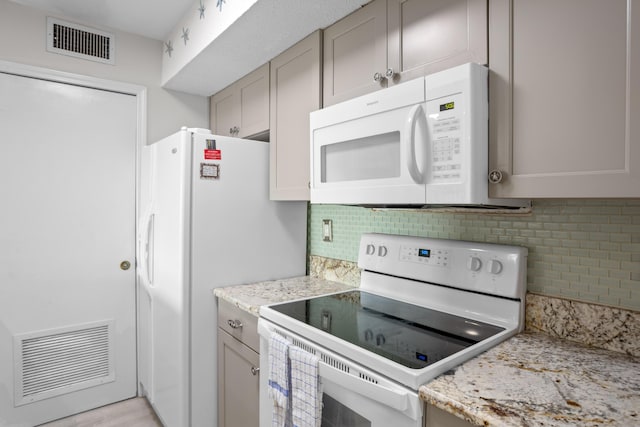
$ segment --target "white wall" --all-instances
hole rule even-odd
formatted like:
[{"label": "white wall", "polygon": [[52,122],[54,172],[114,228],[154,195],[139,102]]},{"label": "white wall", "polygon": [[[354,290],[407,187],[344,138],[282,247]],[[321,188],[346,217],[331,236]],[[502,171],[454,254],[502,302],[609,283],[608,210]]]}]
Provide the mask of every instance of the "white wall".
[{"label": "white wall", "polygon": [[[115,66],[46,52],[46,13],[4,0],[0,0],[0,60],[13,62],[140,85],[147,87],[147,140],[148,144],[178,130],[180,126],[209,128],[209,105],[208,98],[167,90],[160,87],[163,46],[162,42],[127,33],[114,31],[107,28],[99,28],[116,34],[116,45]],[[78,23],[92,27],[91,23],[79,22]],[[55,17],[74,22],[64,16]]]}]

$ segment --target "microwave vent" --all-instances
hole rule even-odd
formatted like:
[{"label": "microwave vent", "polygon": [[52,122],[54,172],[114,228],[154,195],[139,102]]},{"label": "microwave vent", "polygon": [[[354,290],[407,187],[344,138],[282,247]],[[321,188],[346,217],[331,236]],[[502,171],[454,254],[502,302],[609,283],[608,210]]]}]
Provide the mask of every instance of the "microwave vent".
[{"label": "microwave vent", "polygon": [[47,51],[79,58],[113,65],[115,61],[114,55],[115,51],[115,38],[113,34],[49,17],[47,20]]}]

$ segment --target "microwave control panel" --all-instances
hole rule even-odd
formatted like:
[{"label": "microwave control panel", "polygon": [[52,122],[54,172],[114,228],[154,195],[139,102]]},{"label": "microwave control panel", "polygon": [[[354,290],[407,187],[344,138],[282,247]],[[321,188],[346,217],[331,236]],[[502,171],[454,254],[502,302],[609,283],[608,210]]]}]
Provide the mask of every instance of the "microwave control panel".
[{"label": "microwave control panel", "polygon": [[429,126],[431,146],[431,183],[458,181],[462,179],[461,173],[464,169],[464,157],[463,126],[465,105],[461,95],[457,94],[427,101],[427,115]]}]

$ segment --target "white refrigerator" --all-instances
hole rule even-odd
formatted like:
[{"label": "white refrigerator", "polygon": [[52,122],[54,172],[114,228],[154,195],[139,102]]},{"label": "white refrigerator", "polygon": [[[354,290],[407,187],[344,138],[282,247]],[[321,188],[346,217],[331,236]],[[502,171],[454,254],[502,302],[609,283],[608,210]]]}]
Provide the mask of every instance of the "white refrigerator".
[{"label": "white refrigerator", "polygon": [[143,148],[141,173],[140,216],[138,243],[139,298],[138,303],[139,364],[138,373],[140,391],[146,395],[165,427],[217,426],[217,342],[217,305],[212,290],[218,287],[304,275],[306,268],[306,232],[307,202],[278,202],[269,200],[269,143],[212,135],[207,130],[182,128],[179,132]]}]

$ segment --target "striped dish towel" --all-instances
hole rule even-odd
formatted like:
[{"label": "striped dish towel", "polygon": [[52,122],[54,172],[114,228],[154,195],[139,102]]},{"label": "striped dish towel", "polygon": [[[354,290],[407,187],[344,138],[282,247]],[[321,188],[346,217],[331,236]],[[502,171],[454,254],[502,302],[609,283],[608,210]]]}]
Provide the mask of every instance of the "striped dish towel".
[{"label": "striped dish towel", "polygon": [[293,427],[320,427],[321,423],[322,407],[322,388],[319,379],[318,365],[319,361],[318,357],[296,346],[292,345],[289,350],[289,356],[291,364],[292,417]]},{"label": "striped dish towel", "polygon": [[290,365],[289,354],[291,346],[291,342],[278,334],[272,332],[269,341],[269,359],[268,396],[273,402],[272,427],[291,427],[291,388]]}]

